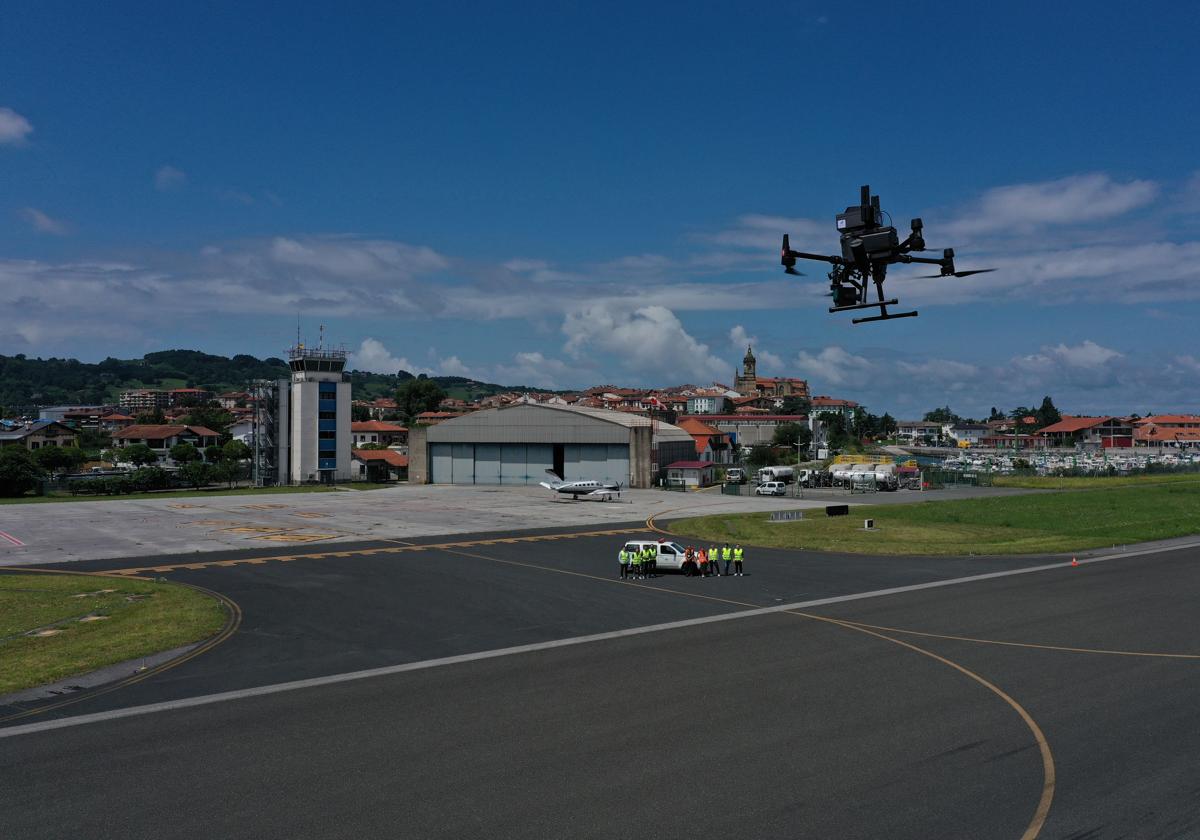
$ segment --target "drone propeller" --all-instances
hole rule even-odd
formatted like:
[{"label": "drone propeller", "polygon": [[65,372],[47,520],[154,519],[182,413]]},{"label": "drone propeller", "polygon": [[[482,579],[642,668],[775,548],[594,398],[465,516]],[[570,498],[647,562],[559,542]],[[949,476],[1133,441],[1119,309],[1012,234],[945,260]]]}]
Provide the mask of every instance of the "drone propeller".
[{"label": "drone propeller", "polygon": [[918,278],[929,279],[941,278],[945,276],[964,277],[976,274],[991,272],[997,270],[993,268],[988,269],[970,270],[950,272],[944,274],[930,275],[919,275]]}]

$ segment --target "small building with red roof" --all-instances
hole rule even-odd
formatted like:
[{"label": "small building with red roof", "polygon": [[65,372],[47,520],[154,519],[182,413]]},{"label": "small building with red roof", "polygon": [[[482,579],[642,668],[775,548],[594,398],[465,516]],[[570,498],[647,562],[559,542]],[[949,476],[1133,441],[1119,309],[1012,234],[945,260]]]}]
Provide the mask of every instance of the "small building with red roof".
[{"label": "small building with red roof", "polygon": [[351,422],[352,445],[357,448],[366,444],[376,444],[387,447],[392,446],[406,446],[408,439],[408,428],[401,425],[385,421],[372,420]]},{"label": "small building with red roof", "polygon": [[358,480],[381,482],[407,480],[409,461],[408,455],[392,450],[367,450],[353,449],[351,453],[353,464],[353,475]]},{"label": "small building with red roof", "polygon": [[1111,416],[1089,417],[1063,415],[1060,421],[1037,431],[1038,435],[1046,438],[1052,447],[1077,446],[1105,448],[1132,448],[1134,441],[1133,424],[1128,420]]},{"label": "small building with red roof", "polygon": [[716,483],[716,466],[712,461],[676,461],[666,466],[668,486],[684,487],[694,489],[711,486]]}]

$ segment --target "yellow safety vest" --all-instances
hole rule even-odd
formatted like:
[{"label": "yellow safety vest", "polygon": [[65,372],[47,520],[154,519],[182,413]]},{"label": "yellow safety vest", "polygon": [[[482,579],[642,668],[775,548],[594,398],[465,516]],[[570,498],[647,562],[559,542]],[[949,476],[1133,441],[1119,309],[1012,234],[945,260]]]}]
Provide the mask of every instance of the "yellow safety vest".
[{"label": "yellow safety vest", "polygon": [[731,559],[732,552],[729,547],[723,547],[721,555],[723,560],[727,561]]},{"label": "yellow safety vest", "polygon": [[744,550],[739,547],[733,550],[733,556],[735,561],[741,562],[743,558]]},{"label": "yellow safety vest", "polygon": [[622,549],[619,553],[619,563],[622,565],[627,565],[629,560],[629,556],[626,550]]}]

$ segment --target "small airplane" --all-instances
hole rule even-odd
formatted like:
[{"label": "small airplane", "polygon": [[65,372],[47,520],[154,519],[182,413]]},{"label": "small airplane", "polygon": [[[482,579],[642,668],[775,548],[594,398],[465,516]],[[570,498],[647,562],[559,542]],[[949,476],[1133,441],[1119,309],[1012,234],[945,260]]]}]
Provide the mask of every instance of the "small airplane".
[{"label": "small airplane", "polygon": [[552,469],[545,469],[546,473],[552,480],[539,482],[541,486],[553,492],[570,496],[577,501],[580,497],[598,499],[607,501],[615,496],[619,498],[621,487],[620,483],[606,483],[593,480],[577,480],[568,482],[563,480],[562,476]]},{"label": "small airplane", "polygon": [[[840,234],[842,255],[823,255],[791,250],[788,234],[783,235],[781,262],[788,275],[805,276],[795,269],[796,259],[822,261],[832,264],[828,276],[834,305],[829,312],[878,308],[881,314],[852,320],[853,324],[917,316],[918,312],[889,313],[887,307],[898,304],[898,299],[885,300],[882,288],[889,264],[925,264],[939,266],[939,274],[921,277],[962,277],[989,272],[996,269],[955,270],[953,248],[944,249],[941,258],[912,256],[911,251],[927,251],[923,235],[923,221],[919,218],[911,219],[911,234],[901,242],[894,226],[884,226],[878,195],[871,196],[869,185],[861,186],[860,205],[848,207],[836,217],[836,226]],[[868,301],[869,286],[874,283],[878,300]]]}]

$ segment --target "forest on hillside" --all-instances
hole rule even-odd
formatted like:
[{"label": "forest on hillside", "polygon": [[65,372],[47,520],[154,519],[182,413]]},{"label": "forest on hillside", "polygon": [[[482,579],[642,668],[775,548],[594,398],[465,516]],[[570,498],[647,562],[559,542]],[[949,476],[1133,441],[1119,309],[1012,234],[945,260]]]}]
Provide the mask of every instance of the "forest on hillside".
[{"label": "forest on hillside", "polygon": [[[167,350],[147,354],[140,359],[123,360],[109,357],[98,363],[86,363],[75,359],[29,358],[22,354],[11,356],[0,355],[0,405],[10,410],[61,404],[94,405],[116,403],[121,391],[138,388],[167,389],[185,387],[203,388],[217,393],[243,389],[250,380],[283,378],[289,375],[288,363],[277,357],[261,359],[241,353],[230,358],[192,350]],[[369,399],[394,396],[399,384],[415,376],[405,370],[389,375],[350,370],[354,399]],[[505,386],[448,376],[431,377],[449,396],[470,399],[510,390],[537,390],[518,386]]]}]

